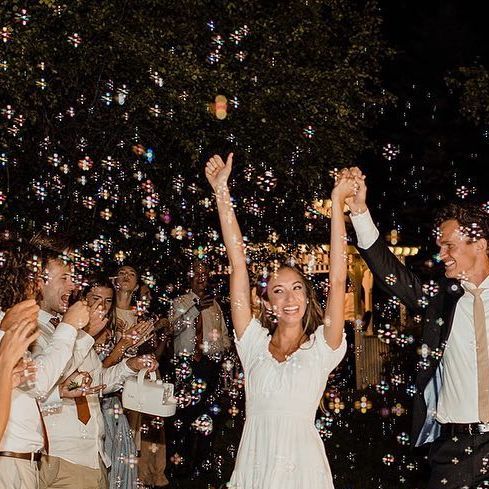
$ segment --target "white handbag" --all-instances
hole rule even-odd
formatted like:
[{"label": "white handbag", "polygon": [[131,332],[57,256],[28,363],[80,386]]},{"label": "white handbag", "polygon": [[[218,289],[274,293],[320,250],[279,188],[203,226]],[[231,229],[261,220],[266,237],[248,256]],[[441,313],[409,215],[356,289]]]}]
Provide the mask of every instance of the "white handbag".
[{"label": "white handbag", "polygon": [[140,370],[137,377],[132,377],[126,380],[122,394],[122,403],[124,408],[156,416],[167,417],[174,415],[176,411],[176,400],[173,396],[174,390],[174,385],[170,383],[164,383],[160,380],[157,380],[155,372],[151,372],[149,380],[144,378],[149,369]]}]

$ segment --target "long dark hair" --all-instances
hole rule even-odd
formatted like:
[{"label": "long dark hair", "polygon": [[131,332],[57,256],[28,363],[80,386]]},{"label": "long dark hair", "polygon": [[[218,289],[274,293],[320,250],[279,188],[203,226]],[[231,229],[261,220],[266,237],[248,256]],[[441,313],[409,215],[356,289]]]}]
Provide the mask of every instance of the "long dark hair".
[{"label": "long dark hair", "polygon": [[[300,268],[286,263],[281,263],[275,273],[283,269],[289,269],[293,271],[299,276],[305,287],[307,303],[305,312],[302,320],[303,336],[307,337],[315,332],[319,325],[323,324],[323,311],[319,303],[316,293],[310,280],[308,279]],[[256,283],[258,295],[261,299],[261,305],[259,318],[263,326],[268,329],[271,335],[275,332],[278,322],[271,311],[266,308],[264,302],[269,300],[268,293],[268,287],[269,279],[265,279],[261,276]]]},{"label": "long dark hair", "polygon": [[[42,269],[42,257],[36,249],[26,243],[1,242],[0,247],[0,283],[2,284],[0,288],[0,309],[4,311],[16,304],[28,298],[34,293],[40,294],[37,290],[37,279],[41,277]],[[40,297],[33,297],[37,300]]]}]

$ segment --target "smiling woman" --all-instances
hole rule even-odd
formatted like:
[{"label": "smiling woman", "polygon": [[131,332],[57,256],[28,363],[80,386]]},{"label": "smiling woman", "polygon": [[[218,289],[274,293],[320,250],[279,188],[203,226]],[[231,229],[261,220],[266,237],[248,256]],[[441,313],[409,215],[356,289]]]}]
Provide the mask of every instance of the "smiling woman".
[{"label": "smiling woman", "polygon": [[246,407],[246,420],[234,471],[228,486],[234,489],[294,489],[301,487],[312,489],[333,489],[333,480],[322,442],[313,422],[329,373],[338,365],[347,350],[343,331],[346,272],[345,254],[346,250],[345,228],[343,212],[345,199],[353,195],[358,187],[352,178],[340,175],[332,194],[332,224],[330,260],[330,291],[326,311],[321,311],[312,287],[300,270],[284,265],[273,271],[268,281],[260,283],[261,309],[260,320],[252,316],[249,279],[244,251],[243,238],[235,214],[227,182],[231,172],[233,155],[229,154],[226,164],[217,154],[209,160],[206,167],[206,176],[216,195],[217,206],[224,240],[230,264],[230,290],[232,318],[236,336],[236,346],[245,373]]},{"label": "smiling woman", "polygon": [[316,330],[323,321],[323,312],[312,285],[299,268],[284,263],[278,269],[268,280],[261,278],[258,285],[258,292],[261,299],[259,319],[263,327],[268,329],[273,336],[280,319],[283,324],[295,324],[299,319],[302,323],[302,330],[296,341],[284,349],[272,339],[270,343],[270,349],[274,357],[279,361],[283,361],[302,345]]}]

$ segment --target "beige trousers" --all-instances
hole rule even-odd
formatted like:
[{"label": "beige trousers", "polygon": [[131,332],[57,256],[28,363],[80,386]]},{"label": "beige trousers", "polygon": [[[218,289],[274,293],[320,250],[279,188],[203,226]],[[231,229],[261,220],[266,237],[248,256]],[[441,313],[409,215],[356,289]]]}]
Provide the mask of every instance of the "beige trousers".
[{"label": "beige trousers", "polygon": [[101,461],[100,469],[95,469],[81,465],[71,463],[61,458],[50,456],[43,456],[41,461],[40,470],[40,489],[108,489],[107,470]]},{"label": "beige trousers", "polygon": [[39,478],[38,463],[33,461],[18,459],[7,457],[0,457],[0,489],[39,489]]}]

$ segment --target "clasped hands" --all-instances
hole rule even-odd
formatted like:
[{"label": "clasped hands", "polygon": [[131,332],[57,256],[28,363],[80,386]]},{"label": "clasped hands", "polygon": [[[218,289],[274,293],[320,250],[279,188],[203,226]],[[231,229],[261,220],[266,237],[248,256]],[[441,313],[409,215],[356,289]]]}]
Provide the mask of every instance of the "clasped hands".
[{"label": "clasped hands", "polygon": [[358,167],[343,168],[338,174],[335,181],[335,185],[332,192],[332,200],[338,199],[340,203],[346,203],[353,214],[359,214],[364,212],[367,210],[366,201],[366,196],[367,188],[365,182],[365,176]]}]

